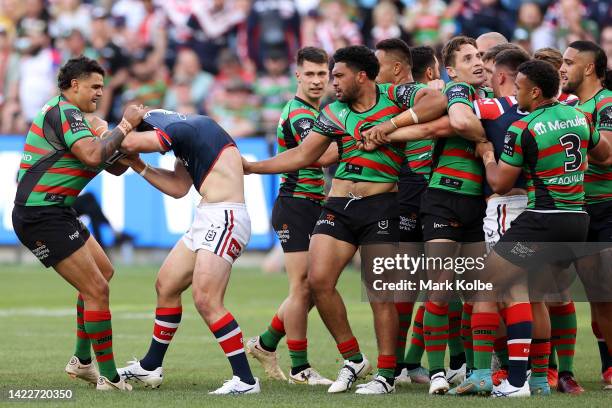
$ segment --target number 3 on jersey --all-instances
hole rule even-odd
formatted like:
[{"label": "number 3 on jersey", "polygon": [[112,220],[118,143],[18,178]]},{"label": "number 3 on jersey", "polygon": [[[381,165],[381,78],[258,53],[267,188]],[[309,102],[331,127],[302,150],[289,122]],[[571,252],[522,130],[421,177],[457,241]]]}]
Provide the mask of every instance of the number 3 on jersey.
[{"label": "number 3 on jersey", "polygon": [[564,148],[566,157],[571,160],[564,163],[566,172],[573,172],[579,170],[582,164],[583,159],[582,154],[580,150],[581,144],[581,140],[579,136],[575,134],[564,134],[560,139],[559,139],[563,148]]}]

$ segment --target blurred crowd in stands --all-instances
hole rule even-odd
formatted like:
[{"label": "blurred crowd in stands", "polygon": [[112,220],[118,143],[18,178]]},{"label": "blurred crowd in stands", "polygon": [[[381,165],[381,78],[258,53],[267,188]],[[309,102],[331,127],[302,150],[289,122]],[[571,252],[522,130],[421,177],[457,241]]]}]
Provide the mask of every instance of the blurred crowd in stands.
[{"label": "blurred crowd in stands", "polygon": [[0,0],[0,134],[24,134],[40,107],[56,93],[56,71],[68,59],[82,54],[99,60],[107,72],[104,98],[99,104],[99,113],[111,122],[117,121],[126,103],[140,103],[153,107],[206,114],[214,118],[235,138],[266,134],[273,135],[284,103],[294,95],[293,59],[298,48],[305,45],[318,45],[331,54],[339,47],[361,43],[372,46],[384,38],[402,38],[411,45],[431,45],[439,49],[446,40],[458,33],[475,36],[495,30],[530,51],[545,47],[563,48],[577,38],[597,41],[606,51],[612,69],[612,0],[602,0],[233,0]]}]

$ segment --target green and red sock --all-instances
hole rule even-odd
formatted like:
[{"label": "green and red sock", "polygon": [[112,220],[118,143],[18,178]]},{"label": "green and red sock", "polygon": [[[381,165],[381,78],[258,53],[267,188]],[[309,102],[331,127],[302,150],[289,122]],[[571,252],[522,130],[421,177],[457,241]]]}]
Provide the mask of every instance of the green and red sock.
[{"label": "green and red sock", "polygon": [[463,306],[461,318],[461,337],[463,342],[463,346],[465,353],[466,361],[466,365],[468,370],[475,367],[474,364],[474,355],[472,333],[472,323],[471,323],[473,307],[471,304],[465,303]]},{"label": "green and red sock", "polygon": [[308,361],[307,350],[307,339],[299,340],[294,340],[287,338],[287,344],[291,361],[291,370],[294,375],[311,366]]},{"label": "green and red sock", "polygon": [[425,351],[425,347],[423,331],[423,323],[425,310],[425,306],[421,305],[417,310],[414,320],[411,342],[404,360],[407,369],[411,370],[417,368],[421,365],[422,356]]},{"label": "green and red sock", "polygon": [[378,374],[386,379],[389,384],[393,385],[395,378],[395,371],[397,360],[395,355],[379,355],[378,358],[377,369],[378,367]]},{"label": "green and red sock", "polygon": [[101,375],[105,377],[112,382],[117,382],[119,379],[114,359],[112,344],[112,335],[111,312],[108,310],[100,311],[84,310],[84,323],[87,334],[91,341]]},{"label": "green and red sock", "polygon": [[466,361],[466,356],[464,350],[463,343],[460,335],[461,325],[461,321],[463,305],[461,301],[449,302],[449,311],[448,315],[449,323],[449,335],[448,346],[450,358],[449,367],[455,370],[459,369]]},{"label": "green and red sock", "polygon": [[449,334],[448,305],[443,306],[439,306],[429,301],[425,303],[424,326],[423,332],[424,336],[425,349],[427,353],[429,364],[430,375],[444,371],[444,366],[445,352],[447,347]]},{"label": "green and red sock", "polygon": [[76,308],[77,312],[77,336],[75,350],[74,354],[79,360],[83,364],[87,364],[91,363],[91,341],[88,336],[85,328],[84,317],[84,302],[81,294],[78,295]]},{"label": "green and red sock", "polygon": [[499,315],[496,313],[474,313],[472,316],[472,320],[471,324],[472,328],[473,347],[474,357],[474,369],[490,369],[491,365],[491,361],[496,332],[499,326]]},{"label": "green and red sock", "polygon": [[532,341],[529,355],[531,363],[531,374],[532,378],[536,378],[541,377],[546,378],[547,376],[549,364],[549,357],[551,350],[551,344],[550,339],[534,339]]},{"label": "green and red sock", "polygon": [[[577,329],[577,321],[574,303],[571,302],[563,306],[549,307],[551,326],[551,347],[554,348],[558,361],[558,369],[560,373],[566,372],[573,373],[573,365],[575,349]],[[553,354],[551,348],[551,356]]]},{"label": "green and red sock", "polygon": [[337,347],[344,360],[348,360],[357,363],[363,362],[363,356],[360,350],[359,345],[356,338],[352,336],[352,338],[344,342],[337,344]]},{"label": "green and red sock", "polygon": [[406,346],[407,337],[411,322],[414,303],[408,302],[395,303],[396,310],[398,311],[399,325],[398,336],[396,342],[396,350],[395,354],[397,359],[397,369],[400,370],[403,368]]},{"label": "green and red sock", "polygon": [[275,314],[268,328],[264,333],[260,335],[260,343],[263,348],[268,351],[273,352],[275,351],[281,339],[286,335],[283,322],[280,319],[277,314]]}]

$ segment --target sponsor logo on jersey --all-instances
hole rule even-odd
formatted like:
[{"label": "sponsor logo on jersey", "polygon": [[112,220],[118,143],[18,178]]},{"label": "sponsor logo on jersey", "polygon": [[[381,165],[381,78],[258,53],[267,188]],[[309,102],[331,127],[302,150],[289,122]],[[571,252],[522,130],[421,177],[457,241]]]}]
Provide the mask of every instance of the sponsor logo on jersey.
[{"label": "sponsor logo on jersey", "polygon": [[536,135],[542,135],[550,131],[554,131],[568,129],[574,127],[583,126],[587,126],[587,119],[583,116],[577,116],[573,119],[569,119],[564,121],[556,120],[554,122],[550,121],[547,121],[545,127],[542,121],[534,126],[534,130],[536,133]]},{"label": "sponsor logo on jersey", "polygon": [[581,173],[566,176],[556,177],[552,177],[548,179],[545,179],[546,184],[551,185],[570,185],[584,182],[584,172],[579,172]]},{"label": "sponsor logo on jersey", "polygon": [[83,120],[83,113],[75,109],[66,110],[66,117],[69,123],[70,129],[72,133],[77,133],[81,131],[89,130],[89,128]]}]

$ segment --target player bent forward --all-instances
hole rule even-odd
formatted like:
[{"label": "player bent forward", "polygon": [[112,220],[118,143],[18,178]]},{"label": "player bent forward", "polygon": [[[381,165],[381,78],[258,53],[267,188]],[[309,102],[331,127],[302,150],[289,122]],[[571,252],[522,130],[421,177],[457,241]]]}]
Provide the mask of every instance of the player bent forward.
[{"label": "player bent forward", "polygon": [[125,162],[157,189],[175,198],[185,197],[193,184],[203,198],[196,209],[192,226],[176,244],[162,265],[156,281],[157,305],[152,342],[145,358],[118,370],[122,378],[139,380],[154,388],[161,384],[163,377],[162,361],[166,351],[180,323],[182,311],[181,295],[191,284],[195,306],[223,349],[232,367],[233,378],[211,394],[247,394],[260,392],[259,380],[253,377],[245,354],[241,329],[232,315],[224,306],[223,301],[233,262],[238,258],[250,239],[251,230],[250,221],[244,202],[243,172],[240,154],[232,138],[215,122],[206,116],[188,115],[162,110],[153,110],[146,114],[137,132],[129,133],[121,147],[126,152],[165,152],[172,150],[176,158],[174,171],[151,167],[136,156],[130,156]]}]

